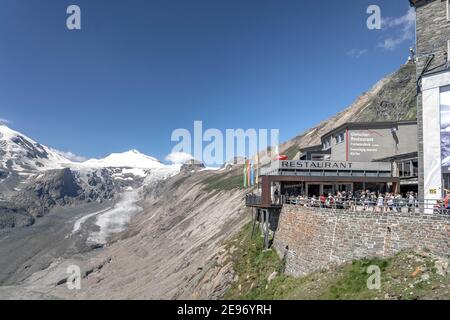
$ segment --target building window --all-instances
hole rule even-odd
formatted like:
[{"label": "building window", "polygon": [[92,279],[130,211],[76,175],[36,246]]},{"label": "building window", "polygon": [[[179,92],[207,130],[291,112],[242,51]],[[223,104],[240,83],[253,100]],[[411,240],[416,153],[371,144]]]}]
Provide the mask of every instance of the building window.
[{"label": "building window", "polygon": [[324,139],[323,145],[323,149],[326,150],[330,148],[331,148],[331,137],[328,137]]},{"label": "building window", "polygon": [[410,178],[417,177],[418,175],[418,161],[416,160],[406,160],[398,163],[399,176],[402,178]]},{"label": "building window", "polygon": [[413,176],[416,177],[418,176],[418,162],[417,160],[413,160],[412,162],[413,172]]},{"label": "building window", "polygon": [[336,145],[337,144],[344,142],[345,137],[345,133],[343,132],[340,133],[335,136]]},{"label": "building window", "polygon": [[411,164],[408,160],[408,162],[404,162],[403,167],[403,172],[405,177],[410,177],[412,176],[411,171]]},{"label": "building window", "polygon": [[324,160],[324,156],[322,155],[313,154],[312,156],[311,154],[311,161],[322,161]]},{"label": "building window", "polygon": [[399,175],[402,179],[404,176],[404,171],[403,167],[404,163],[403,162],[399,162],[398,165],[398,169]]},{"label": "building window", "polygon": [[311,161],[330,161],[330,155],[316,154],[312,154],[311,157]]}]

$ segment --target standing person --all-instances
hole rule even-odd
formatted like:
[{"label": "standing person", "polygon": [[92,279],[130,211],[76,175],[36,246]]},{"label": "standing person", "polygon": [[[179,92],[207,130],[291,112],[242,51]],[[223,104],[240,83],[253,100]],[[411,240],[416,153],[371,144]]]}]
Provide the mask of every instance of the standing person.
[{"label": "standing person", "polygon": [[414,194],[413,192],[409,192],[409,194],[407,198],[408,208],[408,213],[414,213],[415,209],[415,199]]},{"label": "standing person", "polygon": [[384,211],[387,212],[388,212],[389,207],[388,205],[388,201],[391,195],[391,193],[387,192],[385,195],[384,200],[385,198],[384,205]]},{"label": "standing person", "polygon": [[387,202],[387,206],[388,206],[390,212],[392,212],[394,209],[394,198],[393,194],[388,194]]},{"label": "standing person", "polygon": [[369,197],[369,195],[365,195],[367,194],[363,191],[361,194],[361,196],[360,200],[361,204],[363,207],[363,211],[366,211],[368,208],[368,204],[370,200]]},{"label": "standing person", "polygon": [[365,191],[364,203],[365,205],[365,210],[369,210],[371,206],[371,196],[370,191],[366,190],[368,191]]},{"label": "standing person", "polygon": [[401,208],[400,204],[402,200],[402,197],[400,193],[396,193],[395,197],[394,198],[395,207],[397,212],[401,212]]},{"label": "standing person", "polygon": [[331,195],[329,192],[328,195],[326,198],[325,202],[325,206],[326,208],[330,208],[331,206]]},{"label": "standing person", "polygon": [[297,200],[297,204],[299,204],[301,206],[307,206],[306,202],[303,196],[304,195],[298,195]]},{"label": "standing person", "polygon": [[445,209],[446,205],[443,200],[437,200],[436,203],[433,208],[433,213],[436,214],[441,214],[445,213]]},{"label": "standing person", "polygon": [[380,212],[383,212],[384,208],[384,199],[381,193],[380,193],[377,200],[377,206],[380,210]]},{"label": "standing person", "polygon": [[327,201],[328,203],[329,208],[331,208],[335,207],[335,199],[331,193],[329,193]]},{"label": "standing person", "polygon": [[448,212],[450,208],[450,193],[448,193],[445,198],[444,200],[444,204],[443,213],[448,213]]},{"label": "standing person", "polygon": [[275,204],[279,204],[280,197],[278,188],[276,188],[274,192],[274,196]]},{"label": "standing person", "polygon": [[376,211],[377,197],[375,192],[372,192],[370,198],[370,206],[372,207],[372,211],[374,212]]},{"label": "standing person", "polygon": [[354,195],[353,197],[353,192],[350,191],[348,195],[348,199],[349,205],[351,211],[356,211],[356,203]]},{"label": "standing person", "polygon": [[313,195],[312,199],[311,197],[311,201],[310,203],[311,207],[316,207],[317,205],[317,200],[316,195]]},{"label": "standing person", "polygon": [[336,195],[335,204],[336,202],[336,208],[339,209],[343,209],[343,195],[342,193],[338,191]]},{"label": "standing person", "polygon": [[343,191],[342,194],[342,207],[344,210],[348,210],[349,206],[348,198],[349,196],[349,192]]},{"label": "standing person", "polygon": [[321,208],[324,208],[325,206],[326,198],[324,194],[322,194],[319,199],[320,200],[320,204]]}]

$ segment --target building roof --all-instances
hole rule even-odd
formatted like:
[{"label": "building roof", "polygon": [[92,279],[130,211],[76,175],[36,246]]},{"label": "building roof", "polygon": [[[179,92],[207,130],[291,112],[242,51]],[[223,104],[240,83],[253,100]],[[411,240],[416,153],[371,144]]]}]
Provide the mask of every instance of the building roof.
[{"label": "building roof", "polygon": [[411,6],[417,7],[430,2],[435,1],[433,0],[409,0]]},{"label": "building roof", "polygon": [[414,159],[418,158],[418,152],[409,152],[411,153],[406,153],[395,155],[388,157],[383,158],[373,159],[374,162],[382,162],[399,160],[403,160]]},{"label": "building roof", "polygon": [[390,126],[406,125],[410,125],[417,124],[417,120],[402,120],[400,121],[389,121],[367,122],[348,122],[324,134],[323,134],[321,138],[323,138],[335,133],[343,130],[347,128],[376,128]]},{"label": "building roof", "polygon": [[322,148],[322,144],[318,144],[318,145],[311,146],[300,148],[299,147],[299,151],[304,152],[310,151],[321,150]]},{"label": "building roof", "polygon": [[432,75],[437,74],[443,72],[448,72],[450,69],[450,64],[448,63],[444,64],[446,65],[439,66],[431,70],[426,71],[423,76],[423,77]]}]

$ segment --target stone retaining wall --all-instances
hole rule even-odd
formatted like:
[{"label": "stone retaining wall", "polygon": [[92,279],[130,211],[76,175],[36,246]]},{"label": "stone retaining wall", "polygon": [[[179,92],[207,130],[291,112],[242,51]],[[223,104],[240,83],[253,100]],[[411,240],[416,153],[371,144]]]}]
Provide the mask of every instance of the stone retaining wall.
[{"label": "stone retaining wall", "polygon": [[356,259],[375,256],[386,257],[391,256],[404,249],[417,248],[427,248],[436,255],[450,257],[450,217],[437,215],[394,213],[381,213],[365,212],[361,213],[345,212],[341,210],[321,210],[291,205],[285,205],[281,211],[274,240],[274,246],[279,255],[286,258],[286,273],[295,276],[301,276],[336,263],[342,263]]}]

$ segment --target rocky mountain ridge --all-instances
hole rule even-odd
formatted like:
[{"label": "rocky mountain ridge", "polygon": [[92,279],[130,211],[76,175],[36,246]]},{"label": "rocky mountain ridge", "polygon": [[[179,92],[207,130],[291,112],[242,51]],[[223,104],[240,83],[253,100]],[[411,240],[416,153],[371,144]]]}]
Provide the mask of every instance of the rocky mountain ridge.
[{"label": "rocky mountain ridge", "polygon": [[28,137],[3,125],[0,125],[0,206],[0,230],[8,228],[27,226],[34,223],[35,219],[41,217],[57,206],[75,206],[81,203],[112,201],[118,195],[128,190],[137,189],[155,180],[164,179],[181,171],[179,165],[165,165],[156,159],[145,155],[136,150],[132,150],[122,153],[114,153],[102,159],[92,159],[81,162],[75,162],[68,159],[55,150],[39,143]]}]

